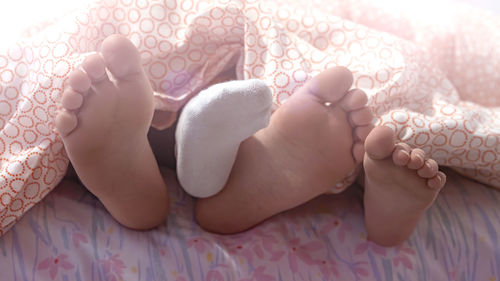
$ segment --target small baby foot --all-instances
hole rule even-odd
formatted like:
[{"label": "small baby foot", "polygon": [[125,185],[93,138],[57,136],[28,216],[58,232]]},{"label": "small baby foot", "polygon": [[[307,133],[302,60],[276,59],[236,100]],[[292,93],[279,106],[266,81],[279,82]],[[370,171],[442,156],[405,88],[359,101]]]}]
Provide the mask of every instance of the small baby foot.
[{"label": "small baby foot", "polygon": [[395,144],[393,131],[389,128],[382,126],[374,129],[368,136],[365,143],[366,154],[363,162],[365,174],[364,184],[365,188],[364,200],[366,225],[369,239],[383,246],[394,246],[402,243],[410,236],[423,213],[431,206],[446,180],[445,174],[439,171],[436,161],[429,159],[425,159],[425,153],[420,149],[411,149],[407,144],[401,143]]},{"label": "small baby foot", "polygon": [[[56,127],[62,138],[69,158],[83,184],[96,195],[116,219],[128,226],[136,228],[147,228],[155,225],[166,216],[167,203],[165,187],[147,139],[147,134],[154,110],[152,89],[140,63],[140,56],[134,45],[126,38],[119,36],[109,36],[102,44],[102,53],[89,55],[78,69],[74,70],[69,77],[69,85],[63,93],[61,104],[62,109],[56,118]],[[151,212],[162,213],[155,216],[145,216]],[[157,193],[151,197],[147,189]],[[157,210],[151,210],[153,204]]]},{"label": "small baby foot", "polygon": [[263,81],[251,80],[234,81],[216,84],[201,92],[191,100],[184,108],[179,118],[176,130],[177,172],[179,181],[184,190],[193,196],[202,198],[212,196],[220,191],[224,186],[229,176],[237,154],[240,143],[268,125],[271,112],[272,96],[269,88]]},{"label": "small baby foot", "polygon": [[363,150],[362,145],[371,127],[371,114],[365,107],[366,95],[358,90],[349,91],[353,81],[352,73],[344,67],[335,67],[321,73],[309,81],[293,95],[272,115],[269,126],[259,131],[241,144],[236,160],[227,183],[221,192],[209,198],[198,200],[196,211],[198,222],[205,228],[212,231],[224,233],[232,233],[244,230],[276,214],[304,203],[319,195],[328,191],[337,183],[343,180],[362,159]]}]

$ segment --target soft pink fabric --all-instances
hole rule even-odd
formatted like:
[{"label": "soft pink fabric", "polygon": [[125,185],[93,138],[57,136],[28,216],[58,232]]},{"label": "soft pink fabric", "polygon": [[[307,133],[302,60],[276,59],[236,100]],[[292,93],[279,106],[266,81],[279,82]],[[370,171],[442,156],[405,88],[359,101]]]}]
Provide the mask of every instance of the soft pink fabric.
[{"label": "soft pink fabric", "polygon": [[[238,79],[261,78],[272,88],[275,105],[279,105],[312,76],[331,66],[344,64],[355,73],[355,86],[365,90],[370,97],[369,104],[377,116],[377,125],[384,124],[393,128],[400,140],[422,148],[442,165],[451,166],[476,179],[500,188],[500,164],[499,109],[478,106],[463,100],[470,100],[490,106],[500,105],[500,80],[494,70],[500,69],[500,20],[497,16],[456,5],[446,5],[436,2],[416,14],[397,7],[396,2],[389,6],[377,6],[378,1],[315,1],[314,6],[308,1],[197,0],[169,1],[102,0],[77,15],[72,15],[58,21],[0,54],[0,159],[0,234],[4,233],[24,213],[53,189],[63,176],[68,163],[60,138],[53,130],[54,115],[68,74],[90,52],[97,51],[102,40],[112,33],[121,33],[130,38],[139,48],[147,72],[156,91],[157,111],[178,111],[182,105],[222,71],[235,66]],[[161,129],[165,124],[156,119],[153,125]],[[338,186],[338,191],[343,190],[350,182]]]},{"label": "soft pink fabric", "polygon": [[172,211],[166,224],[150,231],[133,231],[118,224],[109,214],[98,200],[82,187],[72,183],[64,182],[32,209],[0,239],[0,270],[2,280],[55,281],[120,281],[291,281],[295,280],[328,281],[387,281],[391,280],[420,281],[462,280],[471,281],[487,281],[500,279],[500,247],[498,239],[500,232],[500,192],[465,179],[454,173],[449,173],[447,185],[408,241],[399,247],[384,248],[367,241],[363,215],[361,189],[355,186],[340,195],[322,196],[303,206],[272,218],[253,229],[237,235],[217,235],[203,231],[193,219],[194,200],[188,196],[175,184],[171,184]]}]

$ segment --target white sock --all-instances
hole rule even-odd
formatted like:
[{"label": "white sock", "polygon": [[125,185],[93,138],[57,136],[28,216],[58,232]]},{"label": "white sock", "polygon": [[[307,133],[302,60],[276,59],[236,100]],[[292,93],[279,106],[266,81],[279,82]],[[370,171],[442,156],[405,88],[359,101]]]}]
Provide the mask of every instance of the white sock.
[{"label": "white sock", "polygon": [[184,190],[193,196],[202,198],[211,196],[219,192],[224,186],[231,171],[241,142],[268,125],[271,113],[272,99],[271,92],[268,86],[262,81],[254,79],[234,81],[213,85],[190,100],[184,108],[179,118],[176,131],[177,167],[177,173],[179,181]]}]

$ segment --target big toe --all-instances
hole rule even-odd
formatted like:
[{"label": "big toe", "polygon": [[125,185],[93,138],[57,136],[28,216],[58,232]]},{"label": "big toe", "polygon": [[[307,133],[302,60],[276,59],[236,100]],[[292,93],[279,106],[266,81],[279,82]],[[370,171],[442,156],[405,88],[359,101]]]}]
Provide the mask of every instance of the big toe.
[{"label": "big toe", "polygon": [[346,68],[341,66],[337,66],[326,70],[322,72],[307,82],[303,89],[302,93],[308,94],[312,94],[323,102],[335,103],[343,98],[347,93],[352,85],[353,81],[353,76],[351,72]]},{"label": "big toe", "polygon": [[111,35],[104,40],[101,46],[101,52],[107,67],[114,77],[121,78],[131,75],[140,73],[142,71],[140,55],[137,49],[131,41],[120,35]]},{"label": "big toe", "polygon": [[390,157],[395,147],[394,132],[388,127],[384,126],[380,126],[373,129],[366,138],[365,143],[365,150],[368,156],[373,159],[380,160]]}]

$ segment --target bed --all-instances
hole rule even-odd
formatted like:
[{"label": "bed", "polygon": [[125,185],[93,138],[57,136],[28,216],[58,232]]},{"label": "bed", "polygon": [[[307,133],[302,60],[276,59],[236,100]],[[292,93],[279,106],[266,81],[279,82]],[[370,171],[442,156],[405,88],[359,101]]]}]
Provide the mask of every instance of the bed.
[{"label": "bed", "polygon": [[[410,15],[405,17],[377,5],[377,1],[330,1],[321,17],[304,17],[301,30],[294,33],[296,20],[285,21],[287,30],[282,40],[297,49],[286,50],[287,55],[302,55],[301,59],[281,60],[273,57],[280,48],[262,47],[258,56],[236,44],[261,44],[257,37],[274,37],[278,29],[261,26],[272,22],[263,16],[258,27],[233,28],[221,19],[219,25],[242,37],[227,36],[219,40],[216,33],[204,32],[205,14],[198,14],[191,34],[186,29],[191,1],[154,1],[108,0],[96,2],[73,17],[66,17],[29,30],[25,38],[7,51],[0,53],[0,204],[0,280],[120,281],[149,280],[265,281],[294,280],[425,280],[500,281],[500,222],[499,191],[491,186],[500,187],[500,143],[498,110],[457,103],[460,98],[488,106],[500,106],[500,79],[477,83],[475,76],[463,75],[453,67],[439,83],[432,79],[444,74],[426,67],[422,73],[414,69],[444,55],[434,46],[439,43],[458,51],[477,50],[474,64],[479,71],[486,65],[500,65],[500,52],[496,45],[474,45],[478,42],[500,42],[500,22],[496,15],[462,7],[467,24],[452,32],[474,34],[474,40],[453,41],[448,29],[428,29],[430,25],[419,26]],[[326,38],[339,46],[331,58],[338,62],[350,61],[357,85],[371,95],[374,108],[387,111],[399,108],[416,110],[413,103],[398,104],[398,94],[377,103],[389,91],[412,92],[403,85],[424,85],[425,91],[440,84],[434,95],[459,109],[465,108],[483,118],[477,126],[492,130],[469,132],[468,140],[481,139],[480,145],[436,149],[436,141],[443,137],[447,118],[438,134],[419,144],[442,165],[460,167],[464,169],[447,170],[448,182],[435,203],[426,214],[409,240],[399,247],[383,248],[368,241],[364,225],[361,188],[355,185],[339,195],[323,195],[304,205],[276,216],[243,233],[223,236],[203,231],[196,223],[193,213],[194,199],[183,192],[176,182],[168,182],[173,207],[166,223],[150,231],[134,231],[119,225],[107,212],[99,201],[81,185],[63,179],[69,163],[61,141],[52,128],[58,100],[68,74],[90,52],[98,50],[99,43],[112,32],[123,33],[138,45],[155,91],[171,95],[158,97],[157,111],[176,111],[195,93],[231,63],[235,65],[240,78],[262,78],[272,87],[274,102],[278,105],[308,78],[332,63],[318,50],[327,49]],[[398,51],[374,66],[363,61],[363,56],[351,56],[344,50],[359,51],[359,41],[385,57],[384,45]],[[392,122],[400,140],[419,146],[418,130],[412,132],[402,118],[408,112],[396,110]],[[220,7],[214,7],[206,13],[224,12],[228,19],[238,24],[238,12],[244,11],[247,20],[255,16],[251,9],[236,9],[224,0],[219,0]],[[285,1],[275,0],[283,9],[273,14],[277,27],[282,17],[303,17],[302,12],[283,14]],[[215,42],[227,40],[227,46],[208,50],[196,38]],[[200,55],[198,47],[212,53],[201,66],[196,63]],[[185,22],[164,12],[181,8]],[[195,43],[189,53],[179,41],[184,41],[186,35]],[[245,0],[246,7],[259,8],[270,14],[258,1]],[[419,51],[413,45],[419,45],[429,53],[418,58]],[[451,67],[448,60],[437,60],[443,68]],[[380,78],[370,84],[367,73]],[[416,117],[429,121],[422,110]],[[475,153],[473,161],[465,162],[470,153]],[[177,24],[165,25],[162,21],[167,19]],[[187,57],[191,58],[190,65],[181,63]],[[390,20],[399,20],[398,24],[386,24]],[[460,64],[468,66],[471,62],[464,60]],[[200,68],[204,75],[194,76]],[[432,38],[441,32],[447,36]],[[367,18],[369,11],[378,11]]]}]

